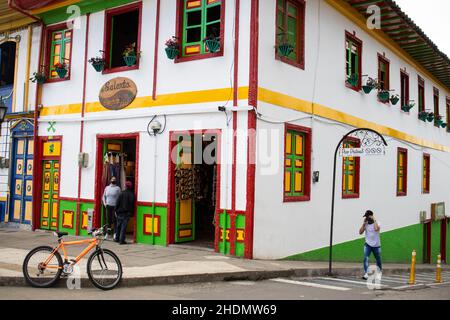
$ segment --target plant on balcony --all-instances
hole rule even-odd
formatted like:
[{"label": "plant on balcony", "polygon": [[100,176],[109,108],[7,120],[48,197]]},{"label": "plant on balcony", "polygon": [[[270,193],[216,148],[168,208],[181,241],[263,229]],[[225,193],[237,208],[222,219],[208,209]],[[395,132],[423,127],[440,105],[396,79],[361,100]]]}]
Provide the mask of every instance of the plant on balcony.
[{"label": "plant on balcony", "polygon": [[393,94],[395,95],[391,95],[390,102],[393,104],[391,105],[395,105],[399,102],[400,98],[398,94]]},{"label": "plant on balcony", "polygon": [[428,112],[426,111],[420,111],[418,115],[418,118],[422,121],[426,122],[428,117]]},{"label": "plant on balcony", "polygon": [[216,37],[214,34],[210,34],[212,35],[205,37],[203,41],[208,49],[209,52],[211,53],[215,53],[219,51],[220,49],[220,37]]},{"label": "plant on balcony", "polygon": [[410,101],[404,105],[401,106],[401,110],[405,112],[409,112],[415,105],[415,103],[411,101]]},{"label": "plant on balcony", "polygon": [[434,120],[436,125],[439,127],[445,128],[446,126],[446,125],[443,120],[443,117],[440,115],[435,115]]},{"label": "plant on balcony", "polygon": [[380,90],[379,89],[378,96],[379,100],[384,103],[389,101],[390,95],[389,91],[387,90],[382,90],[384,89]]},{"label": "plant on balcony", "polygon": [[60,78],[62,79],[66,77],[68,71],[68,67],[66,63],[63,63],[59,62],[61,63],[56,63],[54,66],[55,70]]},{"label": "plant on balcony", "polygon": [[44,66],[41,66],[40,70],[38,72],[34,72],[32,77],[29,80],[34,83],[41,84],[45,83],[46,79],[47,79],[46,74],[44,68]]},{"label": "plant on balcony", "polygon": [[88,61],[94,68],[97,72],[102,72],[104,69],[106,62],[106,60],[102,57],[93,57],[88,60]]},{"label": "plant on balcony", "polygon": [[377,80],[370,77],[368,77],[368,78],[365,85],[362,86],[364,93],[369,94],[373,89],[378,87],[378,82]]},{"label": "plant on balcony", "polygon": [[347,82],[350,86],[355,87],[358,85],[359,79],[359,75],[356,73],[351,75],[347,78]]},{"label": "plant on balcony", "polygon": [[132,66],[136,65],[137,61],[138,56],[139,57],[141,53],[140,50],[138,53],[136,50],[136,43],[132,43],[126,47],[123,53],[123,57],[125,62],[128,67],[132,67]]},{"label": "plant on balcony", "polygon": [[175,59],[178,56],[179,52],[180,44],[179,46],[178,38],[174,36],[173,36],[165,42],[166,47],[165,50],[168,58],[171,60]]},{"label": "plant on balcony", "polygon": [[433,112],[429,112],[426,119],[428,122],[433,122],[435,120],[435,116]]}]

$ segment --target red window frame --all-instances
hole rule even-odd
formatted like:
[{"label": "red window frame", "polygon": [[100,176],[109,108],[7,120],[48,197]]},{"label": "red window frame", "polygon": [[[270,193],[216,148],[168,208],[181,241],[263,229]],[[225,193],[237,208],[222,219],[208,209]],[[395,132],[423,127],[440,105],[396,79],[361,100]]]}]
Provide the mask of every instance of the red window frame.
[{"label": "red window frame", "polygon": [[[426,107],[425,102],[425,82],[423,78],[419,76],[418,77],[418,113],[425,111]],[[420,92],[422,92],[422,97],[420,96]],[[422,104],[422,108],[421,106]]]},{"label": "red window frame", "polygon": [[447,125],[447,129],[446,127],[447,132],[450,132],[450,97],[446,97],[446,115]]},{"label": "red window frame", "polygon": [[[397,196],[406,196],[407,194],[407,183],[408,163],[408,149],[399,147],[397,150]],[[399,179],[399,174],[400,174],[399,170],[400,166],[399,159],[400,161],[400,154],[404,154],[403,172],[402,179],[403,189],[399,191],[399,183],[398,185]]]},{"label": "red window frame", "polygon": [[[362,86],[362,53],[363,43],[360,39],[356,37],[355,33],[351,33],[347,31],[345,31],[345,46],[348,39],[352,40],[351,41],[357,45],[358,55],[358,69],[359,73],[358,82],[357,86],[351,86],[346,80],[345,83],[346,87],[347,87],[354,90],[358,92],[361,90]],[[345,67],[345,77],[347,80],[347,71]]]},{"label": "red window frame", "polygon": [[55,25],[46,27],[45,34],[46,39],[45,40],[45,67],[44,65],[45,74],[47,79],[45,83],[52,83],[70,80],[71,76],[72,55],[73,51],[74,35],[73,28],[72,30],[71,41],[70,60],[68,66],[68,72],[66,78],[50,78],[49,72],[51,51],[52,51],[52,33],[60,30],[64,30],[68,29],[66,23],[62,23]]},{"label": "red window frame", "polygon": [[304,70],[305,66],[305,20],[306,4],[305,0],[284,0],[285,12],[287,12],[286,8],[288,2],[292,4],[298,8],[300,22],[298,26],[297,35],[297,41],[299,53],[298,56],[297,61],[292,60],[282,56],[278,54],[278,45],[279,39],[277,27],[277,21],[278,5],[276,0],[275,3],[276,7],[275,12],[275,59],[286,63],[293,66]]},{"label": "red window frame", "polygon": [[407,70],[400,70],[400,99],[401,107],[408,104],[410,99],[410,87],[409,89],[410,84],[410,80],[409,75],[406,71]]},{"label": "red window frame", "polygon": [[[384,88],[380,88],[383,90],[390,90],[390,60],[388,59],[383,55],[379,53],[378,54],[378,80],[380,83],[381,77],[381,65],[384,63],[386,66],[386,79],[384,83]],[[385,102],[382,102],[378,97],[378,101],[379,101],[385,104],[389,104],[389,100]]]},{"label": "red window frame", "polygon": [[[352,199],[359,198],[360,196],[360,157],[354,157],[355,159],[355,169],[354,186],[355,192],[351,194],[348,194],[344,193],[344,191],[343,187],[345,183],[345,165],[344,161],[345,157],[342,157],[342,178],[341,185],[342,199]],[[348,137],[344,140],[343,144],[346,143],[351,143],[355,145],[354,148],[358,148],[362,145],[360,139],[352,137]]]},{"label": "red window frame", "polygon": [[[224,50],[225,22],[226,0],[221,0],[221,19],[220,42],[220,51],[213,53],[208,53],[198,54],[186,57],[176,57],[174,61],[176,63],[186,62],[191,61],[219,57],[224,55]],[[177,0],[176,17],[176,36],[179,40],[181,44],[182,40],[183,34],[184,16],[184,0]]]},{"label": "red window frame", "polygon": [[[309,201],[311,193],[311,153],[312,129],[306,127],[295,125],[289,124],[285,124],[284,143],[284,147],[283,148],[284,152],[283,163],[283,202],[296,202]],[[304,162],[304,195],[300,196],[289,196],[285,194],[285,175],[286,151],[286,138],[288,131],[295,131],[305,135],[306,141],[305,139]]]},{"label": "red window frame", "polygon": [[137,56],[137,60],[136,65],[130,67],[126,66],[111,68],[107,67],[110,65],[110,57],[109,53],[111,48],[111,42],[110,44],[111,37],[112,21],[112,17],[132,11],[139,10],[138,29],[138,37],[136,45],[136,52],[140,52],[141,45],[142,23],[142,2],[138,2],[120,7],[107,10],[105,12],[104,31],[105,29],[103,44],[103,48],[105,56],[106,63],[105,64],[105,68],[101,74],[107,74],[111,73],[127,71],[139,69],[140,61],[139,55]]},{"label": "red window frame", "polygon": [[430,192],[430,169],[431,165],[430,160],[431,159],[429,154],[424,153],[423,156],[422,175],[422,193],[425,194],[429,194]]},{"label": "red window frame", "polygon": [[[439,89],[438,89],[435,87],[433,87],[433,104],[435,119],[437,119],[437,118],[440,114],[439,105]],[[438,127],[437,121],[435,120],[434,122],[434,126]]]}]

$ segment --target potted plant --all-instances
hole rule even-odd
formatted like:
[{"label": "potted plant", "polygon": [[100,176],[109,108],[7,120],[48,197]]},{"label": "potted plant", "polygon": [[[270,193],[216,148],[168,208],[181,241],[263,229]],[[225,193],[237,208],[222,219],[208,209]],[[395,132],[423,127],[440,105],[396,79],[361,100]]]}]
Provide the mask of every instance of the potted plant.
[{"label": "potted plant", "polygon": [[434,113],[433,112],[429,112],[427,116],[427,119],[425,119],[429,122],[433,122],[435,119]]},{"label": "potted plant", "polygon": [[358,85],[359,79],[359,75],[356,73],[351,75],[347,78],[347,82],[350,86],[355,87]]},{"label": "potted plant", "polygon": [[173,38],[168,39],[165,44],[166,46],[165,50],[168,58],[172,60],[176,58],[178,56],[179,52],[179,45],[178,38],[174,36],[171,37]]},{"label": "potted plant", "polygon": [[438,127],[441,127],[443,123],[444,124],[445,124],[443,120],[442,121],[443,117],[440,115],[435,115],[434,119],[435,123]]},{"label": "potted plant", "polygon": [[426,122],[426,121],[428,117],[428,112],[424,111],[420,111],[418,115],[419,119],[425,122]]},{"label": "potted plant", "polygon": [[63,63],[59,62],[54,65],[55,70],[60,78],[62,79],[66,77],[68,71],[68,67],[66,63],[62,62]]},{"label": "potted plant", "polygon": [[45,83],[45,82],[47,78],[44,70],[44,66],[41,66],[40,70],[38,72],[34,72],[32,77],[29,80],[34,83],[41,84]]},{"label": "potted plant", "polygon": [[106,62],[106,60],[102,57],[93,57],[89,59],[88,62],[91,63],[94,68],[97,72],[102,72],[104,69]]},{"label": "potted plant", "polygon": [[137,61],[137,58],[140,56],[141,52],[137,52],[136,49],[136,43],[132,43],[126,47],[123,53],[123,57],[126,64],[129,67],[136,65]]},{"label": "potted plant", "polygon": [[211,36],[205,37],[205,39],[203,41],[208,49],[208,50],[210,53],[214,53],[220,50],[220,38],[215,36],[214,34],[209,35]]},{"label": "potted plant", "polygon": [[405,112],[408,112],[414,107],[415,103],[413,101],[409,101],[408,103],[402,106],[401,105],[401,110]]},{"label": "potted plant", "polygon": [[377,80],[370,77],[368,77],[368,78],[365,85],[362,86],[364,93],[369,94],[373,89],[378,87],[378,83]]},{"label": "potted plant", "polygon": [[383,89],[378,92],[378,97],[381,102],[385,102],[389,101],[390,94],[388,90],[383,90]]},{"label": "potted plant", "polygon": [[399,95],[397,94],[393,94],[395,95],[391,95],[390,102],[394,105],[396,105],[400,99]]}]

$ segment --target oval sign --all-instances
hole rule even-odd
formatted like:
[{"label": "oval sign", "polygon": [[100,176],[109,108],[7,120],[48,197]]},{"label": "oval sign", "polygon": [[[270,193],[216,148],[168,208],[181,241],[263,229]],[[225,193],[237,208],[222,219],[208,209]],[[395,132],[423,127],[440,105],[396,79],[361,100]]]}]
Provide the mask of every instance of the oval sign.
[{"label": "oval sign", "polygon": [[122,77],[118,77],[110,80],[104,84],[100,91],[99,98],[100,103],[107,109],[112,110],[120,110],[126,107],[132,103],[135,99],[137,94],[137,88],[135,83],[131,79]]}]

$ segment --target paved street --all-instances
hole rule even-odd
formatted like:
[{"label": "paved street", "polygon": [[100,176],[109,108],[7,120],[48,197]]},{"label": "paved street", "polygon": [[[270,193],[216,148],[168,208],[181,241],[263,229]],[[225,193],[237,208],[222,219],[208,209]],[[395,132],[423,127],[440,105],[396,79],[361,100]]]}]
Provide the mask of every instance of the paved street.
[{"label": "paved street", "polygon": [[396,287],[403,287],[408,279],[406,274],[386,277],[381,283],[386,286],[378,290],[368,289],[366,283],[354,277],[340,277],[336,279],[329,279],[321,277],[313,278],[281,278],[262,281],[242,281],[220,282],[140,287],[126,288],[122,287],[107,292],[92,288],[86,288],[79,290],[69,290],[65,288],[37,289],[26,287],[0,287],[0,299],[24,299],[28,300],[39,299],[107,299],[178,300],[226,300],[230,299],[243,300],[253,299],[258,300],[308,300],[327,299],[382,300],[398,299],[403,300],[450,300],[450,273],[443,275],[445,283],[441,284],[434,284],[434,274],[426,273],[419,273],[417,282],[420,285],[407,290],[402,289],[392,290]]}]

